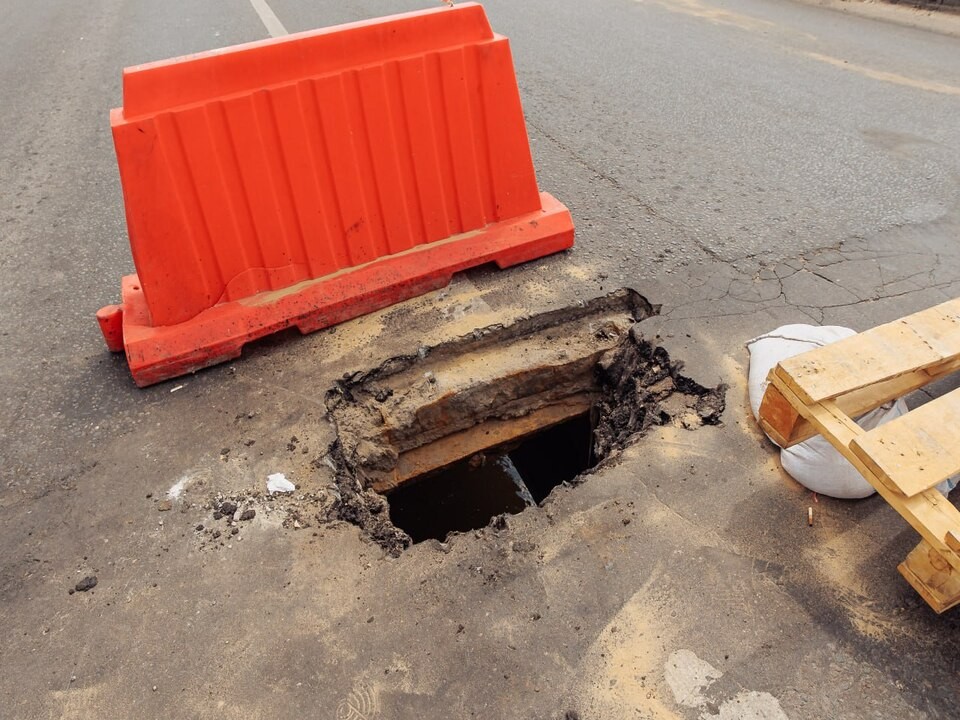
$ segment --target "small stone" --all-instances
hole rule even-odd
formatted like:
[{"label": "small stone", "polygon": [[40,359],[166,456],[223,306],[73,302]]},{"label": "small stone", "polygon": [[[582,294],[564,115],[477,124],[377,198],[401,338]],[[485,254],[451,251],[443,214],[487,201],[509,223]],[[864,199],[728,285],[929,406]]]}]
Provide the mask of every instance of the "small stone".
[{"label": "small stone", "polygon": [[222,534],[220,530],[215,530],[212,535],[213,538],[219,538],[221,535]]},{"label": "small stone", "polygon": [[152,686],[152,691],[155,692],[158,690],[158,687],[155,685]]},{"label": "small stone", "polygon": [[232,527],[230,533],[232,535],[237,535],[239,532],[239,528],[237,527]]},{"label": "small stone", "polygon": [[221,503],[219,509],[220,513],[224,516],[228,517],[233,515],[236,511],[238,507],[237,503],[229,500]]},{"label": "small stone", "polygon": [[248,508],[243,511],[239,517],[239,521],[248,521],[253,519],[256,515],[256,511],[252,508]]},{"label": "small stone", "polygon": [[172,509],[172,503],[169,499],[159,502],[156,509],[160,512],[168,511]]},{"label": "small stone", "polygon": [[198,524],[195,529],[198,532],[200,532],[204,530],[204,525],[202,524]]},{"label": "small stone", "polygon": [[213,513],[213,519],[216,520],[220,520],[223,516],[221,512],[217,511]]},{"label": "small stone", "polygon": [[97,585],[98,581],[96,576],[86,576],[74,586],[77,592],[86,592],[93,588]]}]

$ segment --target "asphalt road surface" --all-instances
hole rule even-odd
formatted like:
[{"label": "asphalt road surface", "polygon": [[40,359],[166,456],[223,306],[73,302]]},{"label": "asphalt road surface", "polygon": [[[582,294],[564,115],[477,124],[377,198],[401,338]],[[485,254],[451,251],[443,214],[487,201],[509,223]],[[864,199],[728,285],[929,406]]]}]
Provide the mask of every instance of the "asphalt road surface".
[{"label": "asphalt road surface", "polygon": [[[426,2],[47,0],[4,0],[0,8],[0,603],[6,626],[0,650],[0,714],[6,717],[655,718],[953,718],[960,706],[960,615],[933,616],[894,570],[917,538],[882,501],[819,502],[817,528],[805,527],[810,495],[786,478],[745,408],[745,340],[786,322],[833,323],[863,329],[960,294],[960,43],[957,22],[900,9],[861,13],[775,0],[563,0],[485,3],[494,29],[510,38],[540,185],[571,207],[579,233],[574,251],[508,271],[479,270],[400,313],[385,311],[312,336],[262,342],[236,362],[142,391],[133,386],[122,358],[106,353],[93,313],[118,298],[120,276],[133,271],[107,112],[121,103],[121,70],[130,65],[434,4]],[[193,528],[210,520],[202,505],[215,493],[259,486],[278,469],[312,492],[331,480],[309,462],[332,440],[321,399],[334,378],[452,333],[584,299],[621,286],[631,286],[664,307],[651,328],[702,383],[730,385],[724,427],[647,437],[617,465],[511,521],[510,534],[457,537],[444,551],[423,544],[391,560],[346,524],[291,530],[261,518],[228,545],[201,549]],[[180,478],[189,499],[160,514],[156,502]],[[67,594],[78,580],[94,573],[100,582],[92,592]],[[626,532],[620,519],[628,502],[640,514]],[[310,449],[300,457],[286,451],[291,434]],[[520,539],[537,543],[539,553],[513,552]]]}]

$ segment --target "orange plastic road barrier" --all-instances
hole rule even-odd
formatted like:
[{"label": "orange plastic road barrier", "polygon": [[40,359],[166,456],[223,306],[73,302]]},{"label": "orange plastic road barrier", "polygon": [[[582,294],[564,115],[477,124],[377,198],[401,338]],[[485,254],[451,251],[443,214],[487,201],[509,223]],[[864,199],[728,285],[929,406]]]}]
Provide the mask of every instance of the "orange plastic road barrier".
[{"label": "orange plastic road barrier", "polygon": [[122,304],[102,308],[97,317],[110,350],[124,350],[136,384],[144,386],[239,356],[244,343],[293,325],[307,333],[448,284],[454,272],[492,261],[502,268],[571,247],[574,231],[568,210],[550,195],[538,191],[507,38],[493,33],[481,5],[465,4],[335,27],[125,69],[123,79],[124,107],[110,113],[136,274],[122,278]]}]

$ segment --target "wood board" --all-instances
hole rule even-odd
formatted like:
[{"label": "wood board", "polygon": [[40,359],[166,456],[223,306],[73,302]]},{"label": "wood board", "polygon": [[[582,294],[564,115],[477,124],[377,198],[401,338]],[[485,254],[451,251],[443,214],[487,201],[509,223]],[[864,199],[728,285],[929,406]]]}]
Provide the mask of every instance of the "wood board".
[{"label": "wood board", "polygon": [[922,537],[921,542],[899,567],[900,572],[934,610],[941,612],[960,603],[960,513],[935,486],[960,471],[960,390],[954,391],[869,432],[859,427],[854,418],[960,369],[960,298],[783,361],[772,370],[760,410],[760,425],[780,447],[788,447],[821,433]]}]

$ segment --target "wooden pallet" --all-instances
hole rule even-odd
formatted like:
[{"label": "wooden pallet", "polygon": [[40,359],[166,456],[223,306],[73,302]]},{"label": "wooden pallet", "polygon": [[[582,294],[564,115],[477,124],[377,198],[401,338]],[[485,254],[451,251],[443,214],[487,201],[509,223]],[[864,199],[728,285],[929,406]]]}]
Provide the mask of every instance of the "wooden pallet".
[{"label": "wooden pallet", "polygon": [[821,433],[924,538],[897,569],[937,613],[960,603],[960,513],[935,487],[944,480],[960,472],[960,388],[869,432],[859,427],[853,418],[960,369],[960,298],[785,360],[772,369],[760,410],[760,425],[781,447],[788,447]]}]

